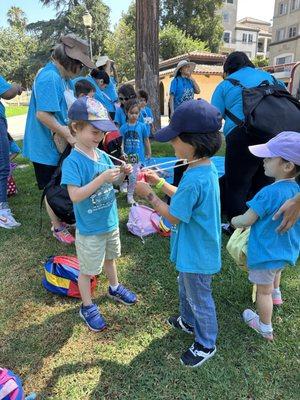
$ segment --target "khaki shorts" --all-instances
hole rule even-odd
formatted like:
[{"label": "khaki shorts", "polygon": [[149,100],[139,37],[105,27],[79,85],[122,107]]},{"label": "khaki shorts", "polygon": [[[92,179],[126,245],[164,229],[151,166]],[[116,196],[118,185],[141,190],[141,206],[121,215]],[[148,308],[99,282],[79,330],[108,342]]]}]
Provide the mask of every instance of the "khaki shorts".
[{"label": "khaki shorts", "polygon": [[267,269],[263,270],[255,269],[249,269],[248,272],[248,277],[250,282],[254,284],[263,285],[269,285],[273,283],[276,275],[279,272],[283,270],[283,268],[279,268],[281,269]]},{"label": "khaki shorts", "polygon": [[119,229],[114,230],[114,231],[106,233],[94,235],[82,235],[76,230],[76,239],[75,243],[78,260],[79,260],[80,272],[87,275],[96,275],[100,274],[105,260],[113,260],[121,256],[121,246],[120,242]]}]

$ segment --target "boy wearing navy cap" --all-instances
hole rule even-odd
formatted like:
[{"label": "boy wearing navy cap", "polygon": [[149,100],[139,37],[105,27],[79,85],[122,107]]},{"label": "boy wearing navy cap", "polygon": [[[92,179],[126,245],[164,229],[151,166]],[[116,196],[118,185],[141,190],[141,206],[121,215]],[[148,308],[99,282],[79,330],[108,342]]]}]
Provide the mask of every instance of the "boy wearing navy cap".
[{"label": "boy wearing navy cap", "polygon": [[[168,322],[171,326],[194,336],[195,340],[191,347],[183,353],[180,360],[185,365],[191,367],[198,367],[215,354],[217,334],[218,330],[216,312],[211,287],[212,276],[220,271],[221,265],[221,245],[220,202],[217,170],[211,162],[209,158],[217,152],[221,145],[221,137],[219,133],[221,126],[221,116],[218,110],[203,100],[191,100],[185,102],[176,109],[168,126],[156,133],[155,140],[162,142],[170,141],[178,158],[187,160],[188,166],[178,187],[172,186],[150,169],[145,172],[147,182],[137,182],[136,193],[150,202],[156,211],[172,223],[171,246],[170,260],[176,264],[176,268],[179,272],[179,315],[169,318]],[[164,193],[171,197],[170,207],[157,196],[148,184],[161,189]]]},{"label": "boy wearing navy cap", "polygon": [[106,153],[97,148],[106,131],[116,130],[114,123],[109,119],[108,112],[101,103],[92,98],[86,96],[80,98],[73,103],[69,110],[70,128],[76,139],[76,145],[68,157],[64,160],[62,168],[62,184],[67,186],[70,197],[73,203],[76,222],[76,239],[75,244],[80,267],[80,272],[78,283],[83,303],[80,309],[80,316],[92,331],[100,331],[106,328],[106,324],[96,305],[92,303],[90,283],[91,276],[100,274],[103,266],[109,281],[109,296],[115,300],[127,305],[133,305],[137,300],[136,295],[118,283],[117,271],[115,261],[120,255],[120,244],[117,206],[112,183],[124,179],[124,175],[131,173],[132,167],[128,165],[123,166],[124,174],[120,172],[120,167],[115,167]]}]

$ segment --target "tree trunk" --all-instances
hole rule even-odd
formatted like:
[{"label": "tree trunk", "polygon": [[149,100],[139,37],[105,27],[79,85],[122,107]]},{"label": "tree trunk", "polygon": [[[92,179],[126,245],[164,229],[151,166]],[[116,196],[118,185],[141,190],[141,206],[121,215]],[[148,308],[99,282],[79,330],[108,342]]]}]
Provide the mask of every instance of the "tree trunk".
[{"label": "tree trunk", "polygon": [[158,34],[159,30],[159,0],[136,0],[136,51],[135,76],[136,90],[142,89],[147,91],[149,96],[149,103],[152,109],[154,116],[154,125],[155,129],[160,128],[159,86],[159,38]]}]

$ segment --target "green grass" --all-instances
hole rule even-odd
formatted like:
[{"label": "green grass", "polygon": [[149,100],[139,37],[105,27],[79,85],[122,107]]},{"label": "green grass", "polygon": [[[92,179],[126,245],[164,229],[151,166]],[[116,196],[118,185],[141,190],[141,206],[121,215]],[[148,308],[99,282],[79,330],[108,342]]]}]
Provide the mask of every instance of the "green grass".
[{"label": "green grass", "polygon": [[[46,214],[43,210],[43,226],[40,232],[40,194],[36,187],[32,166],[16,170],[15,174],[20,193],[10,201],[17,218],[23,225],[15,230],[0,230],[1,251],[0,256],[0,338],[0,365],[11,368],[23,378],[26,391],[37,391],[38,399],[57,400],[100,400],[104,399],[141,400],[163,399],[168,400],[295,400],[299,398],[298,372],[299,318],[299,287],[296,269],[288,269],[283,273],[282,286],[285,302],[283,306],[274,312],[275,343],[268,343],[242,324],[240,316],[244,308],[251,306],[251,288],[245,273],[237,269],[225,250],[226,238],[223,238],[223,271],[215,277],[213,285],[219,323],[218,353],[200,369],[192,370],[181,367],[178,356],[191,344],[192,337],[174,331],[166,325],[165,318],[177,312],[178,304],[176,273],[168,258],[169,239],[156,236],[148,237],[144,244],[136,237],[129,235],[126,229],[128,210],[124,195],[120,195],[119,204],[122,246],[122,256],[118,263],[119,280],[138,293],[139,303],[134,307],[118,306],[106,297],[107,281],[104,275],[100,277],[96,300],[108,323],[108,330],[98,335],[89,331],[78,316],[79,301],[52,295],[44,290],[41,284],[44,258],[52,254],[74,254],[74,247],[65,247],[52,238]],[[166,145],[154,144],[154,155],[169,154],[170,148]],[[21,158],[17,161],[23,165],[27,162]]]},{"label": "green grass", "polygon": [[28,106],[7,106],[5,110],[6,115],[7,119],[9,117],[15,116],[22,115],[26,114],[28,110]]}]

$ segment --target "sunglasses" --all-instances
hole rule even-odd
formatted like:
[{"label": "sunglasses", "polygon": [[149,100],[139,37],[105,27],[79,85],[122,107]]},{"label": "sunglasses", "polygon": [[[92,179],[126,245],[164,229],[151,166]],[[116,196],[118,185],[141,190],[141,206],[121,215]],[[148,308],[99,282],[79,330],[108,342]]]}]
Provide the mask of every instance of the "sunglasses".
[{"label": "sunglasses", "polygon": [[131,98],[125,97],[120,97],[119,95],[119,100],[122,101],[126,101],[130,99]]}]

